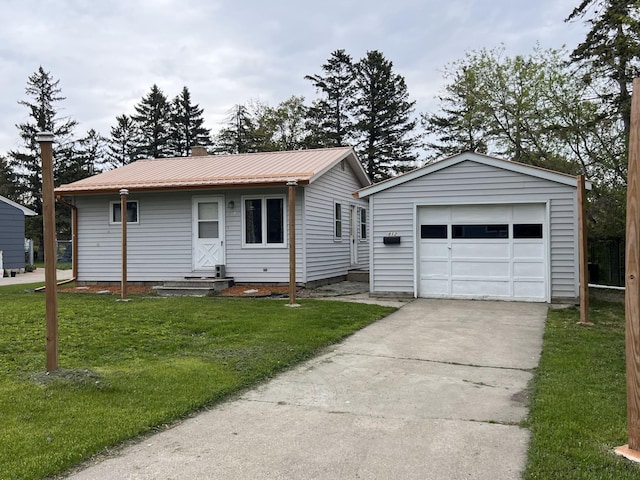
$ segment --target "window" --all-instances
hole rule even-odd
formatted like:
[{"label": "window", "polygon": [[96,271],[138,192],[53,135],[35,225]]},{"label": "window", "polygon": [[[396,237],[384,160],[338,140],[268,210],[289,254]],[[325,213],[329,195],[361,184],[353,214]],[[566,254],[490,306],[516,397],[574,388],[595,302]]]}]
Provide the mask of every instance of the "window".
[{"label": "window", "polygon": [[447,225],[421,225],[421,239],[444,239],[448,238],[447,235]]},{"label": "window", "polygon": [[458,238],[462,239],[464,238],[473,239],[496,238],[508,238],[508,224],[498,224],[492,225],[452,225],[452,238]]},{"label": "window", "polygon": [[359,223],[360,239],[362,240],[366,240],[367,238],[367,210],[364,208],[360,208],[359,211]]},{"label": "window", "polygon": [[539,239],[543,238],[543,229],[542,224],[513,224],[513,239]]},{"label": "window", "polygon": [[340,203],[334,203],[334,235],[335,239],[342,239],[342,208]]},{"label": "window", "polygon": [[[127,201],[126,207],[127,213],[126,219],[127,223],[138,223],[138,201]],[[121,206],[121,202],[110,202],[110,223],[114,224],[118,224],[122,222]]]},{"label": "window", "polygon": [[254,198],[243,198],[244,240],[244,244],[250,246],[284,246],[285,242],[285,226],[284,197],[254,197]]}]

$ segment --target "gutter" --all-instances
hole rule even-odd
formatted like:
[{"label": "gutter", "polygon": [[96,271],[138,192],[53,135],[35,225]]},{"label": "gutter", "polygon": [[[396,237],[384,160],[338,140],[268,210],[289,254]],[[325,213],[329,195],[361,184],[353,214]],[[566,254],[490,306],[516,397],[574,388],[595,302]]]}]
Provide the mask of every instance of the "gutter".
[{"label": "gutter", "polygon": [[[77,207],[74,205],[63,200],[61,195],[57,195],[56,200],[57,202],[70,208],[72,213],[72,276],[71,278],[57,283],[57,286],[63,285],[74,282],[77,278],[78,272],[77,261],[78,255],[77,248],[77,238],[78,222]],[[37,291],[41,291],[45,290],[45,286],[34,289]]]}]

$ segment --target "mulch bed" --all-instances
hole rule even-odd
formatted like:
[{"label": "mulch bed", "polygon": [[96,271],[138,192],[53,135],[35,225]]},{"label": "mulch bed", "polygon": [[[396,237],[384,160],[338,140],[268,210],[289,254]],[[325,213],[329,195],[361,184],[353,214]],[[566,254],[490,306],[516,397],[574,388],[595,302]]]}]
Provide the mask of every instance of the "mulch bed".
[{"label": "mulch bed", "polygon": [[[237,285],[226,289],[220,293],[221,296],[230,297],[251,297],[255,298],[260,297],[287,296],[289,292],[289,286],[242,285]],[[73,293],[106,294],[121,295],[121,290],[120,285],[93,285],[75,286],[71,284],[69,285],[62,285],[58,287],[58,292]],[[127,285],[127,294],[138,295],[148,295],[152,294],[153,290],[152,286],[142,285]]]}]

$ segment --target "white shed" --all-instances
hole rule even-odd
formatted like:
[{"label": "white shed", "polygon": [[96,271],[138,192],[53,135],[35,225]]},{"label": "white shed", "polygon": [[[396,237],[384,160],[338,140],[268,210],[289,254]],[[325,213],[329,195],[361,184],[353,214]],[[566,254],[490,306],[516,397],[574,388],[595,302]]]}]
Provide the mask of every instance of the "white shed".
[{"label": "white shed", "polygon": [[358,193],[359,198],[368,198],[372,229],[370,248],[370,290],[373,295],[403,295],[416,297],[508,300],[545,302],[558,301],[576,301],[579,296],[579,275],[577,183],[576,177],[467,151],[380,183],[361,189]]}]

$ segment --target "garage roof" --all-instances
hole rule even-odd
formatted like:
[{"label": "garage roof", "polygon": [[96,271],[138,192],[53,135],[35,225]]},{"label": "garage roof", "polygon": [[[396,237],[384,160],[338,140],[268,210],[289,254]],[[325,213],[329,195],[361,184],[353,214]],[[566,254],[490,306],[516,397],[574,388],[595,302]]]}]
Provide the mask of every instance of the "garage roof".
[{"label": "garage roof", "polygon": [[[358,198],[363,198],[379,192],[415,179],[438,171],[466,161],[470,161],[543,179],[575,187],[577,187],[577,178],[574,176],[524,164],[512,161],[472,152],[464,152],[424,166],[404,174],[366,187],[359,190],[356,194]],[[591,182],[586,182],[586,188],[590,190],[592,186]]]},{"label": "garage roof", "polygon": [[343,160],[349,164],[362,185],[369,185],[370,181],[355,153],[351,146],[320,149],[224,155],[212,155],[138,160],[129,164],[73,183],[62,185],[55,189],[56,194],[65,195],[116,192],[123,188],[135,191],[179,190],[184,189],[248,186],[284,186],[288,181],[295,180],[301,185],[312,183],[323,174]]},{"label": "garage roof", "polygon": [[34,211],[7,198],[2,196],[0,196],[0,201],[20,210],[24,213],[25,216],[34,216],[38,214]]}]

